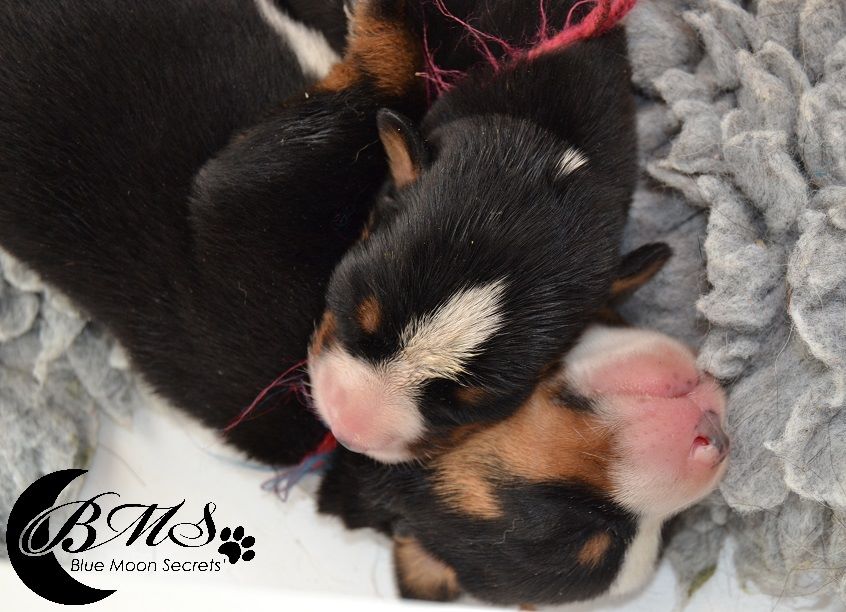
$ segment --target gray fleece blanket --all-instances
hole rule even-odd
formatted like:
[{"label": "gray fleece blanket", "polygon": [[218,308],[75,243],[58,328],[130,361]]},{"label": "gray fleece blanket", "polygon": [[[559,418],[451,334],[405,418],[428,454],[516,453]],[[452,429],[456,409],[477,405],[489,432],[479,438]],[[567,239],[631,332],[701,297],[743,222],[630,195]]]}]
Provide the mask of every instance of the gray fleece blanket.
[{"label": "gray fleece blanket", "polygon": [[[700,364],[727,384],[733,444],[730,469],[717,494],[685,515],[667,553],[687,589],[709,577],[726,536],[736,539],[736,570],[741,578],[774,595],[846,593],[846,3],[842,0],[762,0],[746,3],[723,0],[643,0],[628,18],[635,87],[640,93],[639,125],[643,179],[637,192],[626,239],[628,248],[658,239],[671,243],[676,256],[656,280],[634,297],[624,313],[636,323],[658,328],[701,348]],[[96,423],[102,411],[123,420],[141,403],[138,385],[113,341],[7,255],[0,260],[0,541],[12,500],[41,473],[87,463],[96,442]]]}]

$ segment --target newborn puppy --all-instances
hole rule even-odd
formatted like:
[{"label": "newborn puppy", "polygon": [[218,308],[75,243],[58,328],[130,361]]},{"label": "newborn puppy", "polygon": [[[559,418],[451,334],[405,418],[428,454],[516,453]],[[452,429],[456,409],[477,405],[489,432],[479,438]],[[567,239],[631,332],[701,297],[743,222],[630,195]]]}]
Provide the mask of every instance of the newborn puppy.
[{"label": "newborn puppy", "polygon": [[[367,238],[349,250],[331,278],[327,294],[327,310],[310,347],[309,368],[316,411],[344,446],[384,462],[401,462],[416,456],[431,440],[463,424],[495,421],[510,416],[526,400],[545,369],[566,352],[607,298],[619,257],[620,239],[636,177],[634,118],[624,31],[618,28],[605,36],[542,55],[473,72],[433,105],[420,132],[395,112],[381,112],[379,119],[381,139],[388,154],[392,180],[376,210]],[[537,23],[537,3],[527,2],[509,16],[509,23]],[[556,2],[554,14],[561,24],[572,2]]]},{"label": "newborn puppy", "polygon": [[[341,449],[320,490],[320,511],[341,516],[348,528],[373,527],[393,536],[395,564],[400,591],[404,597],[435,600],[454,600],[462,591],[495,604],[554,604],[633,592],[651,578],[662,547],[662,528],[667,520],[711,491],[725,471],[729,442],[724,430],[725,400],[719,385],[697,369],[691,351],[665,335],[647,330],[598,323],[590,326],[570,352],[511,415],[495,424],[465,426],[454,431],[450,442],[418,462],[389,467]],[[660,259],[661,247],[649,246],[634,252],[623,265],[639,261],[649,266],[616,282],[617,292],[629,291],[649,277]]]},{"label": "newborn puppy", "polygon": [[[415,44],[378,2],[360,2],[348,55],[330,72],[331,51],[318,63],[313,50],[328,47],[281,14],[267,13],[269,2],[248,0],[136,2],[132,0],[35,0],[0,3],[0,91],[0,243],[117,336],[153,390],[215,429],[223,429],[274,377],[303,361],[310,336],[321,313],[328,276],[344,252],[358,237],[387,170],[378,139],[376,116],[379,107],[398,105],[414,115],[417,94]],[[229,433],[229,440],[258,459],[275,464],[295,462],[315,447],[326,431],[294,395],[274,395],[261,406],[262,419],[246,421]],[[379,52],[381,45],[401,44],[406,54]],[[325,78],[303,94],[318,77]]]}]

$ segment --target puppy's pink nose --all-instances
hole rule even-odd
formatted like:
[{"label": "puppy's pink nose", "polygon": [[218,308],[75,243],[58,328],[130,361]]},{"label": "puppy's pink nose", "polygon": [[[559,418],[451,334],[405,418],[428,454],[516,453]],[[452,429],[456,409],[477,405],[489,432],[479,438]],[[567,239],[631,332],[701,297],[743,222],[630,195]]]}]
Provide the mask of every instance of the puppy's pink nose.
[{"label": "puppy's pink nose", "polygon": [[390,463],[404,461],[412,457],[409,445],[419,439],[425,428],[412,390],[393,384],[384,369],[359,359],[337,347],[312,357],[309,367],[315,409],[341,444],[354,451],[366,454],[377,460]]},{"label": "puppy's pink nose", "polygon": [[616,467],[615,482],[619,498],[636,511],[658,514],[671,514],[699,499],[712,490],[726,469],[730,442],[724,428],[726,401],[724,392],[714,379],[697,368],[694,354],[686,347],[664,335],[647,330],[596,328],[589,331],[568,358],[570,379],[579,391],[596,400],[602,411],[614,424],[620,460]]},{"label": "puppy's pink nose", "polygon": [[378,413],[380,399],[378,391],[346,384],[339,381],[331,372],[320,383],[319,395],[321,408],[327,422],[336,438],[345,446],[357,452],[366,452],[373,448],[379,448],[385,444],[384,436],[379,435],[374,419],[374,413]]},{"label": "puppy's pink nose", "polygon": [[694,430],[695,437],[692,449],[692,459],[715,467],[724,460],[728,454],[730,446],[729,438],[722,428],[720,417],[715,411],[704,411]]}]

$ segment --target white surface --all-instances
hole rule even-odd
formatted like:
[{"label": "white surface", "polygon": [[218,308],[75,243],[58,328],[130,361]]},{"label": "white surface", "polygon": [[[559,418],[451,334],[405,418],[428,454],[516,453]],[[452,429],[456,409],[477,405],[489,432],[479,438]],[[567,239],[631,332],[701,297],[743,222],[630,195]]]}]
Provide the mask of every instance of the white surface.
[{"label": "white surface", "polygon": [[[75,578],[94,587],[118,589],[115,594],[92,606],[104,610],[166,609],[197,610],[268,609],[293,610],[336,610],[491,609],[470,606],[416,605],[396,601],[387,539],[367,530],[348,532],[334,519],[315,514],[316,477],[310,477],[298,486],[286,503],[260,487],[273,473],[245,463],[236,454],[216,441],[211,434],[188,419],[160,406],[136,414],[131,424],[118,424],[104,416],[100,436],[100,443],[80,499],[108,490],[121,494],[121,503],[158,503],[164,507],[187,500],[178,517],[193,522],[200,518],[203,505],[211,500],[218,506],[214,516],[218,528],[241,525],[256,538],[256,558],[249,563],[223,564],[220,572],[179,574],[161,572],[141,574],[100,573],[73,573]],[[697,593],[685,609],[692,612],[716,610],[748,612],[795,609],[806,601],[780,600],[745,591],[731,575],[727,552],[715,576]],[[669,566],[662,564],[654,581],[637,597],[625,602],[561,607],[568,612],[612,609],[649,612],[674,609],[678,602],[675,582]],[[121,559],[156,560],[160,568],[165,557],[187,560],[220,559],[213,544],[191,551],[166,544],[153,548],[112,543],[83,554],[84,561]],[[7,561],[0,564],[0,590],[3,610],[35,610],[59,608],[35,596],[19,581]],[[832,603],[828,610],[845,609]]]}]

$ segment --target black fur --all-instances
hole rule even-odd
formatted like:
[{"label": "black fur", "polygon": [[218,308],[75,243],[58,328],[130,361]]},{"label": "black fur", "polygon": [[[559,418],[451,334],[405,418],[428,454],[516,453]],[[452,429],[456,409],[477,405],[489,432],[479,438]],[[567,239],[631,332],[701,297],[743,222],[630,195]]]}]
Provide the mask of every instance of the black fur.
[{"label": "black fur", "polygon": [[[332,268],[357,237],[386,169],[375,128],[379,106],[403,107],[404,101],[377,96],[364,84],[339,93],[299,97],[306,83],[289,51],[259,19],[250,0],[165,0],[142,4],[129,0],[24,0],[0,4],[0,46],[8,59],[0,67],[0,245],[31,265],[116,334],[156,390],[214,428],[223,428],[275,375],[303,358]],[[353,250],[335,277],[329,307],[343,312],[366,286],[376,287],[392,327],[436,304],[459,286],[508,275],[508,334],[495,338],[471,368],[471,377],[494,392],[489,407],[473,412],[451,405],[449,383],[434,381],[425,392],[426,417],[436,425],[503,416],[521,402],[544,367],[570,346],[593,311],[603,304],[618,260],[617,247],[634,176],[632,120],[622,33],[497,75],[477,75],[437,103],[425,127],[434,158],[417,184],[395,195],[366,244]],[[349,526],[408,531],[457,571],[463,589],[501,603],[560,601],[590,597],[607,590],[634,529],[633,518],[579,483],[493,483],[508,520],[472,520],[441,505],[431,490],[428,467],[416,465],[385,467],[341,449],[321,491],[321,510],[341,515]],[[312,448],[324,429],[292,398],[278,398],[261,417],[233,429],[231,441],[257,458],[272,463],[290,462]],[[598,567],[588,570],[573,563],[577,549],[591,533],[602,529],[614,534],[614,545]],[[549,159],[574,144],[588,155],[591,171],[555,181]],[[391,348],[389,337],[354,349],[371,358]],[[400,265],[381,259],[380,247],[393,248]]]},{"label": "black fur", "polygon": [[[432,490],[432,472],[419,465],[386,466],[339,448],[333,467],[323,480],[319,498],[319,511],[340,516],[348,528],[372,527],[387,534],[413,535],[429,553],[449,566],[456,572],[461,587],[469,594],[500,605],[524,604],[553,604],[594,598],[606,592],[616,577],[629,544],[636,534],[637,518],[582,483],[553,482],[537,484],[519,480],[506,480],[493,483],[496,496],[503,509],[503,518],[487,520],[466,516],[444,505]],[[610,536],[610,547],[596,566],[585,566],[577,562],[579,550],[590,537],[603,532]]]},{"label": "black fur", "polygon": [[[378,220],[369,239],[353,246],[334,273],[327,294],[327,306],[336,316],[340,344],[352,354],[375,364],[396,352],[406,323],[431,311],[460,289],[506,278],[504,308],[507,322],[468,364],[461,382],[433,379],[423,388],[420,406],[431,434],[471,421],[500,419],[515,410],[536,384],[544,367],[566,352],[605,301],[619,261],[619,246],[636,177],[634,114],[624,32],[618,28],[610,34],[537,59],[510,64],[497,73],[479,69],[437,101],[424,120],[423,136],[429,144],[431,161],[412,185],[387,193],[379,207],[389,216]],[[356,306],[372,294],[382,306],[382,324],[376,333],[361,333],[354,316]],[[575,147],[589,159],[586,165],[565,177],[556,178],[556,163],[569,147]],[[484,406],[466,406],[455,400],[457,389],[466,384],[486,389]]]},{"label": "black fur", "polygon": [[[302,95],[306,82],[287,46],[261,21],[251,0],[163,0],[146,4],[127,0],[18,0],[0,5],[0,91],[0,244],[70,296],[96,320],[105,324],[125,344],[135,365],[158,392],[214,428],[222,428],[278,374],[304,358],[331,269],[361,232],[368,206],[386,171],[376,131],[376,112],[381,105],[402,103],[374,96],[365,85],[337,94]],[[294,398],[280,397],[262,407],[267,413],[234,429],[229,440],[258,459],[273,463],[293,462],[312,449],[325,430]],[[282,100],[296,94],[299,100],[280,110]]]}]

